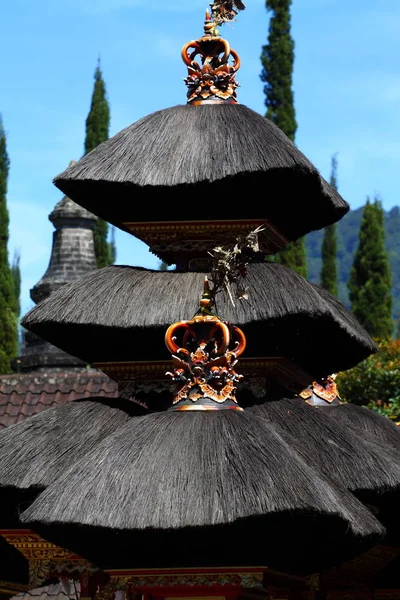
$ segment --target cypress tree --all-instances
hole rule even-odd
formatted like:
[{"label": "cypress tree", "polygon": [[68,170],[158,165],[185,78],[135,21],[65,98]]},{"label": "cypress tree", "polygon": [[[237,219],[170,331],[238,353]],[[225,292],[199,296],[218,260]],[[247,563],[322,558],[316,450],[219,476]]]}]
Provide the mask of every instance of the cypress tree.
[{"label": "cypress tree", "polygon": [[[84,148],[86,154],[108,139],[109,135],[110,110],[106,94],[106,90],[99,61],[95,71],[94,80],[94,87],[91,102],[90,110],[86,120],[86,134]],[[98,217],[94,230],[94,242],[97,265],[100,268],[113,264],[115,256],[115,244],[108,242],[108,223]]]},{"label": "cypress tree", "polygon": [[[295,116],[294,99],[292,88],[292,78],[294,59],[294,42],[291,36],[291,22],[290,7],[293,0],[266,0],[266,9],[272,12],[269,25],[268,43],[262,47],[261,61],[262,65],[261,79],[264,83],[265,104],[267,108],[266,117],[275,123],[290,139],[294,142],[297,125]],[[285,249],[281,250],[276,258],[277,262],[285,265],[294,270],[303,276],[307,278],[307,264],[305,242],[304,237],[289,244]]]},{"label": "cypress tree", "polygon": [[373,204],[367,199],[362,218],[359,235],[359,243],[350,274],[348,285],[352,310],[355,316],[366,329],[372,337],[379,339],[389,339],[392,335],[394,325],[392,315],[392,299],[391,290],[392,282],[391,271],[385,246],[384,213],[380,202],[376,199]]},{"label": "cypress tree", "polygon": [[13,279],[14,295],[14,312],[16,316],[17,320],[19,320],[21,308],[20,305],[21,283],[20,260],[20,251],[15,251],[11,267],[11,271]]},{"label": "cypress tree", "polygon": [[[335,296],[339,296],[338,295],[337,253],[336,224],[332,224],[324,229],[323,241],[321,250],[322,258],[322,265],[320,277],[321,286]],[[331,161],[331,174],[330,183],[337,191],[337,156],[333,154]]]},{"label": "cypress tree", "polygon": [[18,334],[17,329],[17,320],[15,312],[16,305],[13,276],[8,259],[9,217],[6,198],[9,167],[9,158],[7,152],[6,141],[6,137],[1,117],[0,115],[0,373],[7,373],[11,372],[11,362],[17,353]]},{"label": "cypress tree", "polygon": [[266,9],[272,12],[269,25],[268,44],[262,47],[261,61],[263,66],[261,74],[261,79],[264,83],[265,104],[267,108],[266,117],[274,122],[290,139],[294,142],[297,125],[295,115],[294,100],[292,88],[292,78],[294,59],[294,42],[291,36],[291,26],[290,7],[293,0],[266,0]]},{"label": "cypress tree", "polygon": [[109,244],[109,264],[111,265],[115,263],[117,255],[116,245],[115,236],[115,226],[112,226],[111,230],[111,234]]}]

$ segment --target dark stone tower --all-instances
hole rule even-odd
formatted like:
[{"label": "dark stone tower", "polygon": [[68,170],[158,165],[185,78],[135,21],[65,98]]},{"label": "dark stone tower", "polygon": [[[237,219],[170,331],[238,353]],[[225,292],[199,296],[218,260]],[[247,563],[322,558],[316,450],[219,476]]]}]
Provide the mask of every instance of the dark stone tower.
[{"label": "dark stone tower", "polygon": [[[30,291],[31,298],[36,304],[40,302],[62,286],[97,268],[94,249],[93,232],[96,218],[89,212],[81,207],[65,196],[55,207],[49,217],[55,228],[49,266],[41,279]],[[19,372],[24,372],[57,370],[70,371],[82,370],[86,366],[81,360],[69,355],[30,332],[25,332],[21,355],[15,362],[14,369]]]}]

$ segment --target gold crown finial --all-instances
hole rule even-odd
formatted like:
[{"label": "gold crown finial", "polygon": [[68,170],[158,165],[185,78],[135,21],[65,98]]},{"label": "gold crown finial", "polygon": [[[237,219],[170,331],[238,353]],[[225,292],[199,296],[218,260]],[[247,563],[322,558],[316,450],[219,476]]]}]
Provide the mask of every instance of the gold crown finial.
[{"label": "gold crown finial", "polygon": [[242,410],[237,403],[236,396],[237,385],[243,376],[237,373],[234,369],[238,358],[246,348],[246,339],[244,333],[237,327],[233,326],[213,315],[198,314],[192,320],[175,322],[167,330],[165,337],[166,346],[172,355],[174,370],[167,373],[176,385],[172,410],[219,410],[223,409]]},{"label": "gold crown finial", "polygon": [[[204,34],[201,38],[188,42],[182,49],[182,58],[188,69],[188,75],[184,80],[188,88],[188,103],[192,104],[215,103],[236,103],[236,90],[239,85],[235,79],[236,72],[240,67],[240,60],[238,54],[230,48],[229,43],[219,35],[216,26],[218,22],[215,18],[213,10],[214,5],[211,5],[212,11],[207,10],[204,25]],[[194,59],[200,55],[201,64]]]}]

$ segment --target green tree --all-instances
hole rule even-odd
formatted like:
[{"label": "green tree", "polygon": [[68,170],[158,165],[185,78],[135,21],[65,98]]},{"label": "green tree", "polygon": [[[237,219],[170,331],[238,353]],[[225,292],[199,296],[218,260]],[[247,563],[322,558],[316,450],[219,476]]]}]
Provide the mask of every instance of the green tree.
[{"label": "green tree", "polygon": [[111,231],[111,233],[109,245],[109,264],[111,265],[115,263],[116,261],[117,254],[115,236],[115,228],[116,227],[112,226]]},{"label": "green tree", "polygon": [[400,340],[382,340],[378,345],[379,351],[349,370],[338,374],[337,381],[339,392],[342,400],[365,406],[396,421],[400,421]]},{"label": "green tree", "polygon": [[[294,58],[294,42],[291,36],[291,20],[290,9],[292,0],[266,0],[266,7],[271,13],[268,36],[268,43],[262,47],[261,60],[262,66],[261,79],[264,83],[265,104],[267,108],[266,117],[275,123],[290,139],[294,142],[297,125],[295,116],[294,99],[292,85]],[[276,262],[283,264],[297,272],[304,277],[307,277],[307,263],[305,239],[302,238],[291,243],[287,247],[280,251],[276,258]]]},{"label": "green tree", "polygon": [[372,204],[368,198],[364,209],[359,234],[359,242],[350,274],[348,285],[352,312],[373,338],[386,339],[392,337],[394,324],[392,314],[392,296],[391,292],[392,282],[391,270],[385,246],[384,213],[380,202],[376,199]]},{"label": "green tree", "polygon": [[13,279],[14,293],[14,312],[18,320],[19,320],[21,308],[20,305],[21,283],[20,260],[20,252],[16,250],[14,253],[13,262],[12,260],[11,270]]},{"label": "green tree", "polygon": [[[94,87],[91,102],[90,110],[86,120],[86,132],[84,148],[86,154],[90,152],[100,144],[108,139],[109,135],[110,110],[106,94],[106,90],[99,61],[95,71],[94,80]],[[98,217],[94,230],[94,242],[97,265],[100,268],[113,264],[115,257],[115,243],[108,241],[108,234],[109,230],[108,223]]]},{"label": "green tree", "polygon": [[294,142],[297,125],[295,116],[294,99],[292,88],[292,83],[294,59],[294,42],[291,36],[291,24],[290,7],[293,0],[266,0],[266,9],[272,12],[269,25],[268,43],[262,47],[261,61],[262,65],[261,79],[264,83],[265,104],[267,108],[266,117],[274,122],[290,139]]},{"label": "green tree", "polygon": [[[338,281],[337,258],[337,247],[336,224],[328,225],[324,230],[321,250],[322,264],[320,278],[321,286],[335,296],[338,297]],[[330,183],[333,188],[337,190],[337,155],[333,155],[331,161],[331,172]]]},{"label": "green tree", "polygon": [[280,251],[276,257],[276,262],[286,266],[301,275],[302,277],[307,278],[307,266],[305,244],[304,237],[288,244],[285,248]]},{"label": "green tree", "polygon": [[18,332],[16,312],[16,300],[15,296],[13,276],[8,259],[9,217],[6,198],[7,194],[7,187],[9,168],[9,159],[7,151],[6,138],[2,120],[0,115],[0,373],[7,373],[11,372],[11,361],[17,355],[18,336]]}]

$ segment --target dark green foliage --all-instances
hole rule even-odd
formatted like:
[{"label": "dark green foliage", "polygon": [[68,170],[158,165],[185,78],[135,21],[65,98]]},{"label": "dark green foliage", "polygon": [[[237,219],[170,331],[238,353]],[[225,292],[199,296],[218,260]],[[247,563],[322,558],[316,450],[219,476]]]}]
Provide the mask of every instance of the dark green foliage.
[{"label": "dark green foliage", "polygon": [[307,265],[306,254],[305,237],[298,240],[287,245],[284,249],[280,251],[276,258],[277,263],[284,265],[298,273],[305,278],[307,278]]},{"label": "dark green foliage", "polygon": [[[100,144],[108,139],[109,135],[110,111],[108,101],[106,95],[106,90],[99,62],[96,69],[94,78],[95,80],[90,110],[86,120],[85,154],[89,153]],[[94,240],[96,260],[98,268],[104,267],[113,264],[115,257],[115,244],[108,242],[108,223],[102,219],[97,219],[94,231]]]},{"label": "dark green foliage", "polygon": [[337,381],[341,398],[345,401],[367,406],[379,413],[383,414],[396,421],[400,421],[400,340],[386,340],[379,343],[379,352],[369,357],[353,368],[338,375]]},{"label": "dark green foliage", "polygon": [[112,226],[111,231],[111,238],[109,244],[109,263],[110,265],[115,264],[117,256],[116,242],[115,239],[115,228],[116,227]]},{"label": "dark green foliage", "polygon": [[322,266],[320,278],[321,286],[335,296],[338,297],[337,272],[337,262],[336,255],[337,251],[336,230],[335,224],[325,227],[321,251]]},{"label": "dark green foliage", "polygon": [[106,95],[106,90],[104,81],[102,75],[100,64],[98,64],[94,76],[95,82],[91,102],[90,110],[86,120],[85,154],[89,153],[100,144],[108,139],[109,135],[110,111]]},{"label": "dark green foliage", "polygon": [[391,288],[392,284],[391,271],[385,246],[384,217],[383,210],[380,202],[376,200],[372,203],[368,200],[364,208],[359,235],[359,243],[353,262],[348,285],[352,312],[373,338],[386,339],[391,337],[393,333],[392,304]]},{"label": "dark green foliage", "polygon": [[111,260],[111,256],[110,244],[107,239],[108,233],[108,223],[103,220],[98,218],[96,221],[95,227],[93,231],[94,243],[97,266],[99,268],[105,267],[113,264]]},{"label": "dark green foliage", "polygon": [[[336,228],[336,224],[332,224],[324,229],[321,251],[322,267],[320,277],[321,286],[323,287],[332,294],[337,297],[338,293],[337,268],[337,249]],[[332,155],[331,165],[332,165],[330,182],[331,186],[337,189],[337,155]]]},{"label": "dark green foliage", "polygon": [[[338,280],[339,298],[349,309],[350,305],[347,284],[358,242],[358,236],[361,220],[363,208],[356,209],[358,210],[351,211],[338,222],[336,226],[337,250]],[[308,267],[308,278],[311,282],[321,284],[320,277],[322,266],[321,252],[324,230],[319,230],[308,234],[306,238],[307,261]]]},{"label": "dark green foliage", "polygon": [[[266,7],[271,14],[268,37],[268,43],[262,47],[261,61],[262,65],[261,79],[264,83],[265,104],[267,108],[266,117],[275,123],[290,139],[294,141],[297,125],[295,116],[294,99],[292,88],[292,79],[294,59],[294,42],[291,36],[290,15],[291,0],[266,0]],[[277,255],[276,262],[283,264],[307,278],[307,264],[305,244],[305,240],[301,239],[291,243]]]},{"label": "dark green foliage", "polygon": [[[336,226],[338,252],[337,250],[338,262],[339,299],[350,309],[350,303],[347,285],[358,242],[358,236],[363,210],[362,207],[348,213]],[[393,301],[393,318],[398,320],[400,316],[400,207],[394,207],[384,214],[385,244],[391,266],[393,282],[392,291]],[[314,283],[320,283],[321,257],[321,248],[323,236],[323,231],[316,231],[309,234],[306,239],[308,270],[308,279]]]},{"label": "dark green foliage", "polygon": [[398,335],[400,338],[400,210],[398,206],[393,208],[387,213],[385,213],[385,234],[386,247],[391,267],[393,283],[392,287],[393,307],[393,313],[394,317],[399,323],[399,331]]},{"label": "dark green foliage", "polygon": [[6,199],[9,168],[9,159],[6,146],[6,137],[2,121],[0,116],[0,373],[7,373],[11,372],[11,361],[16,356],[18,339],[16,309],[16,300],[15,296],[13,275],[8,260],[9,218]]},{"label": "dark green foliage", "polygon": [[262,47],[261,61],[263,66],[260,79],[265,82],[264,91],[267,110],[266,117],[271,120],[294,142],[297,127],[292,87],[292,78],[294,59],[294,43],[290,31],[290,12],[291,0],[266,0],[266,9],[272,12],[269,26],[268,43]]}]

